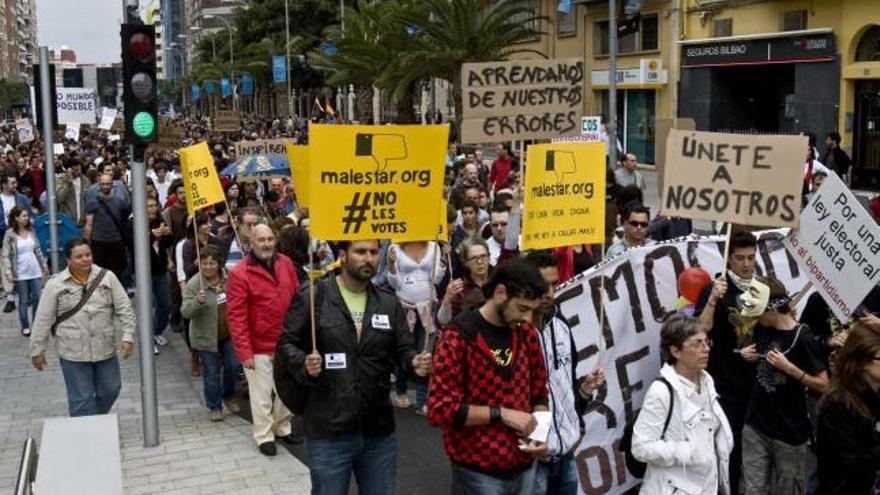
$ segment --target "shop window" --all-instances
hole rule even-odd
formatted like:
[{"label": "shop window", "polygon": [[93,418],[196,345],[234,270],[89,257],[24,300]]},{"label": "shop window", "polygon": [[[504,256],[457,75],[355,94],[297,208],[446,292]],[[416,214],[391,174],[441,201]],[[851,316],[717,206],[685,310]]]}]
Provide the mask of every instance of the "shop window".
[{"label": "shop window", "polygon": [[[540,13],[540,9],[539,0],[525,0],[519,3],[526,8],[530,12],[518,15],[511,19],[512,21],[522,23],[527,28],[538,30],[540,27],[536,18]],[[528,22],[525,20],[530,19]]]},{"label": "shop window", "polygon": [[807,28],[807,10],[796,10],[794,11],[786,11],[782,13],[781,28],[782,31],[792,31],[803,30]]},{"label": "shop window", "polygon": [[560,36],[568,36],[576,34],[576,5],[570,4],[568,13],[556,10],[556,16],[557,34]]},{"label": "shop window", "polygon": [[713,36],[717,38],[722,37],[727,37],[732,36],[732,26],[733,18],[728,18],[724,19],[715,19],[714,24]]},{"label": "shop window", "polygon": [[862,36],[857,46],[855,57],[855,62],[861,62],[880,61],[880,26],[873,26]]},{"label": "shop window", "polygon": [[[618,54],[636,53],[642,51],[655,51],[659,49],[659,16],[655,14],[641,16],[638,31],[626,35],[618,38]],[[609,52],[609,21],[601,21],[594,23],[593,34],[593,50],[595,56],[607,56]]]}]

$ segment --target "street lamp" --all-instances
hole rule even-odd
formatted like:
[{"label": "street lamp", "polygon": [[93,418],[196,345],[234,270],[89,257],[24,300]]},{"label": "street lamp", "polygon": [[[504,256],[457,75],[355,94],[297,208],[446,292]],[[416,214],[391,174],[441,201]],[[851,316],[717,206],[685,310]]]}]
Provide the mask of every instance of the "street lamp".
[{"label": "street lamp", "polygon": [[216,19],[222,21],[226,26],[229,36],[230,66],[230,84],[232,84],[232,102],[233,110],[236,110],[236,97],[234,71],[234,52],[233,45],[232,26],[230,22],[224,18],[216,16],[212,14],[207,14],[202,17],[205,19]]}]

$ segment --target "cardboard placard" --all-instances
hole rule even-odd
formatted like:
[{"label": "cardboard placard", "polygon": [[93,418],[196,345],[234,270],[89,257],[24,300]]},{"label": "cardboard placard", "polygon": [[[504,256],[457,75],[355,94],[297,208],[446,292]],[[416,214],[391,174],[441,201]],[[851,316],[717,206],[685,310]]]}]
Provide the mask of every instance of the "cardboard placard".
[{"label": "cardboard placard", "polygon": [[309,186],[310,182],[309,173],[310,169],[309,164],[309,151],[307,145],[296,145],[288,141],[286,144],[288,162],[291,173],[291,178],[296,196],[297,202],[300,206],[308,208],[310,204],[310,195]]},{"label": "cardboard placard", "polygon": [[238,158],[251,155],[275,155],[287,158],[287,150],[286,146],[289,140],[285,139],[275,139],[267,140],[240,141],[235,143],[235,153]]},{"label": "cardboard placard", "polygon": [[817,290],[837,317],[842,321],[846,320],[880,280],[880,228],[844,183],[835,173],[831,172],[813,196],[800,216],[800,227],[790,231],[785,240],[784,245],[807,274]]},{"label": "cardboard placard", "polygon": [[554,138],[579,135],[583,107],[584,81],[585,73],[583,59],[578,58],[547,60],[519,60],[466,64],[462,64],[463,107],[462,142],[469,143],[507,141],[513,140]]},{"label": "cardboard placard", "polygon": [[32,141],[35,139],[34,130],[30,120],[26,118],[20,118],[15,121],[16,130],[19,142],[24,143]]},{"label": "cardboard placard", "polygon": [[98,128],[105,130],[110,130],[115,122],[118,112],[115,108],[101,107],[101,113]]},{"label": "cardboard placard", "polygon": [[743,225],[781,227],[797,227],[799,218],[804,165],[808,139],[804,136],[773,136],[732,134],[692,131],[671,130],[667,141],[666,158],[660,214],[687,218],[731,222]]},{"label": "cardboard placard", "polygon": [[94,124],[96,121],[97,110],[96,105],[96,90],[87,88],[57,88],[56,93],[56,98],[58,114],[58,124],[80,123],[87,124]]},{"label": "cardboard placard", "polygon": [[149,145],[149,149],[153,151],[166,151],[179,149],[182,144],[183,130],[170,124],[160,121],[158,130],[157,141]]},{"label": "cardboard placard", "polygon": [[658,195],[662,198],[663,181],[666,155],[666,144],[669,133],[672,129],[687,130],[696,130],[695,120],[691,118],[683,118],[661,119],[659,118],[655,120],[655,166],[658,176],[657,186],[658,190]]},{"label": "cardboard placard", "polygon": [[228,110],[218,110],[215,115],[214,120],[213,130],[219,132],[236,132],[241,129],[240,114],[238,111]]}]

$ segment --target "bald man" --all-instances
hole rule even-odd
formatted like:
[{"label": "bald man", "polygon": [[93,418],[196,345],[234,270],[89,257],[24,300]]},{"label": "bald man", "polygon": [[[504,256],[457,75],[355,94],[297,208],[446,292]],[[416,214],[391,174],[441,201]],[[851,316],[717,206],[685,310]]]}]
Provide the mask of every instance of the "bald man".
[{"label": "bald man", "polygon": [[298,291],[299,283],[292,261],[282,254],[276,252],[276,238],[274,232],[266,225],[260,224],[253,227],[250,238],[250,253],[229,272],[227,286],[227,305],[228,327],[236,353],[243,366],[248,383],[250,404],[253,415],[253,436],[261,454],[273,457],[276,453],[275,439],[280,438],[289,444],[302,441],[291,434],[291,414],[274,392],[273,367],[273,358],[288,306],[294,294]]}]

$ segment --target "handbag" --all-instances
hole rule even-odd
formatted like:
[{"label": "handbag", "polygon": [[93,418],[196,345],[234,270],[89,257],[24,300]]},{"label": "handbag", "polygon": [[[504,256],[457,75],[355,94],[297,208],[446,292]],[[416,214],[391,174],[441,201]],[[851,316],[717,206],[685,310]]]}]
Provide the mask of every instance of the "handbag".
[{"label": "handbag", "polygon": [[80,311],[88,301],[104,277],[107,270],[103,268],[101,268],[94,280],[86,286],[84,286],[82,295],[76,306],[56,317],[55,323],[51,326],[51,333],[54,337],[58,325],[70,318]]}]

